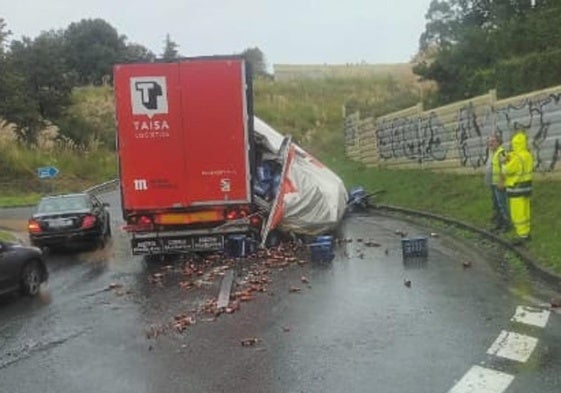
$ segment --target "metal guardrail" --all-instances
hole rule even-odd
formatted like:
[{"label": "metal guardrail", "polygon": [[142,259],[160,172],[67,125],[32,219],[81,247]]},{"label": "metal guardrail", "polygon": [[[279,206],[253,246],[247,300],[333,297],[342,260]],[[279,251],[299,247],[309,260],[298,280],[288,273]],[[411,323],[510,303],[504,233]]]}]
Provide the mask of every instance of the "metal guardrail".
[{"label": "metal guardrail", "polygon": [[117,188],[119,184],[119,179],[118,178],[111,180],[91,187],[83,191],[87,193],[98,194],[113,190]]}]

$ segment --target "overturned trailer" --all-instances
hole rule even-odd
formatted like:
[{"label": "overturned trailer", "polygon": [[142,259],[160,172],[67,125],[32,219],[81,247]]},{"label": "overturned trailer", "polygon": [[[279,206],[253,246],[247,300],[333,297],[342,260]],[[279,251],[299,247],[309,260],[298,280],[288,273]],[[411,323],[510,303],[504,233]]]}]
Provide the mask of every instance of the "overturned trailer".
[{"label": "overturned trailer", "polygon": [[347,205],[348,195],[342,180],[333,172],[310,154],[291,141],[291,137],[285,137],[259,118],[254,117],[255,144],[257,153],[257,177],[254,183],[254,197],[256,202],[267,214],[261,233],[262,245],[275,228],[281,231],[304,235],[319,235],[334,230],[343,217]]}]

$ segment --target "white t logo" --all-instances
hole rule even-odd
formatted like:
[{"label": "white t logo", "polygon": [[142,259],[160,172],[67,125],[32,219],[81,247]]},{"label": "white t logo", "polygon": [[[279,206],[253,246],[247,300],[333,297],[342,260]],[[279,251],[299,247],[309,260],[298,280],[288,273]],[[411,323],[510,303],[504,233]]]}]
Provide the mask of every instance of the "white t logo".
[{"label": "white t logo", "polygon": [[167,87],[166,78],[161,76],[159,77],[134,77],[130,78],[130,86],[132,109],[133,114],[138,115],[146,115],[150,118],[157,114],[167,114],[168,112]]}]

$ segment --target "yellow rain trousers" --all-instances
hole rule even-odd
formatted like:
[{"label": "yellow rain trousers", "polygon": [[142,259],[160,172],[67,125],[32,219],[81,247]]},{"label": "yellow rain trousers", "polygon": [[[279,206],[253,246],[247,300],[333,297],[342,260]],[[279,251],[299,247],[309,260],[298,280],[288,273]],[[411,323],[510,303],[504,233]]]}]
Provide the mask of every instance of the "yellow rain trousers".
[{"label": "yellow rain trousers", "polygon": [[527,238],[530,234],[530,200],[532,189],[533,158],[527,147],[527,140],[526,133],[522,131],[517,131],[513,136],[511,142],[511,147],[512,151],[508,154],[507,162],[503,165],[503,173],[505,176],[505,186],[508,198],[511,221],[513,225],[517,236],[523,238]]},{"label": "yellow rain trousers", "polygon": [[530,196],[521,196],[517,197],[508,197],[511,220],[514,227],[517,237],[527,238],[530,233]]}]

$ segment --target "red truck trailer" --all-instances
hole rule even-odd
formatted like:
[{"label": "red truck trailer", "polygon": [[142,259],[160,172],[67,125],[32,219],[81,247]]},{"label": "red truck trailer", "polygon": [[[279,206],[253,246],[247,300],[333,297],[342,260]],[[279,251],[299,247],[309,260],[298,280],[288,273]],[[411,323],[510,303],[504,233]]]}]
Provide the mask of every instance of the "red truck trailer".
[{"label": "red truck trailer", "polygon": [[123,217],[126,223],[125,228],[131,235],[132,253],[136,255],[159,254],[222,250],[231,238],[257,237],[262,225],[262,220],[255,210],[252,193],[252,182],[254,170],[252,93],[251,75],[243,58],[235,57],[186,58],[178,61],[137,64],[123,64],[114,66],[114,80],[117,120],[117,144]]}]

